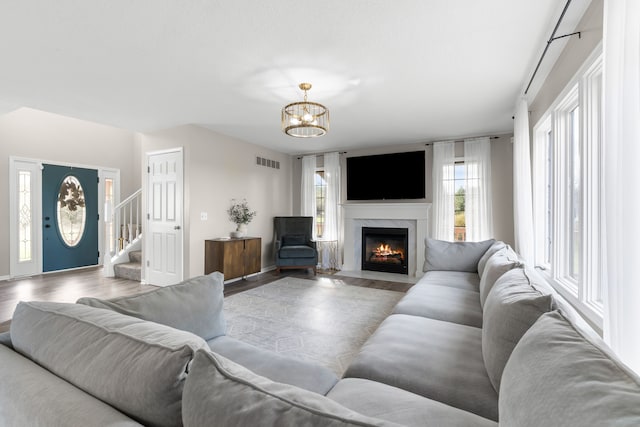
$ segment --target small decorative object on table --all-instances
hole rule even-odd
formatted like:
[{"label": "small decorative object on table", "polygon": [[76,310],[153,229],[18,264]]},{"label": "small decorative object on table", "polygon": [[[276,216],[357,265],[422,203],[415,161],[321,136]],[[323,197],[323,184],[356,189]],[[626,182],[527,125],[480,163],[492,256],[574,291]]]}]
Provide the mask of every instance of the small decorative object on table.
[{"label": "small decorative object on table", "polygon": [[232,199],[230,208],[227,211],[230,220],[237,225],[236,231],[231,232],[230,234],[232,238],[239,238],[244,237],[247,233],[247,226],[255,216],[257,212],[250,209],[245,198],[240,202],[236,201],[236,199]]}]

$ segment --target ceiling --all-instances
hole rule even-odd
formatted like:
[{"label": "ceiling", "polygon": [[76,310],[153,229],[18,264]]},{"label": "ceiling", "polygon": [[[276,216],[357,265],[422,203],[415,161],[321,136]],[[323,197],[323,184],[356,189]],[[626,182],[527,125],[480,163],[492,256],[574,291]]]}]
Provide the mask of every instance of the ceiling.
[{"label": "ceiling", "polygon": [[[419,142],[511,132],[514,105],[522,93],[565,3],[554,0],[329,0],[312,2],[307,0],[134,0],[57,0],[22,0],[2,3],[0,17],[0,114],[24,106],[146,133],[185,124],[197,124],[249,142],[290,154]],[[325,104],[331,111],[331,131],[322,138],[302,139],[285,136],[280,129],[280,111],[284,104],[302,99],[298,84],[304,81],[313,83],[308,100]],[[571,6],[564,25],[571,32],[590,0],[577,0]],[[561,48],[561,42],[556,42],[535,83],[539,86]]]}]

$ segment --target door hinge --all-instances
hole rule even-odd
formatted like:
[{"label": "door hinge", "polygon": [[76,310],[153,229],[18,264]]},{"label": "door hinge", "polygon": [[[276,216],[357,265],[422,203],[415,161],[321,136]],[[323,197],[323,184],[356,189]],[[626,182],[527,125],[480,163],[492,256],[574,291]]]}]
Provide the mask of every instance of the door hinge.
[{"label": "door hinge", "polygon": [[98,212],[97,217],[98,222],[100,220],[100,216]]},{"label": "door hinge", "polygon": [[150,173],[150,166],[147,167],[147,172]]},{"label": "door hinge", "polygon": [[98,255],[97,255],[99,259],[100,257],[100,251],[98,251]]},{"label": "door hinge", "polygon": [[100,183],[100,179],[101,178],[97,177],[97,183]]},{"label": "door hinge", "polygon": [[148,212],[147,214],[147,218],[149,221],[150,217],[150,215]]},{"label": "door hinge", "polygon": [[146,262],[146,266],[149,267],[150,266],[150,262],[148,259]]}]

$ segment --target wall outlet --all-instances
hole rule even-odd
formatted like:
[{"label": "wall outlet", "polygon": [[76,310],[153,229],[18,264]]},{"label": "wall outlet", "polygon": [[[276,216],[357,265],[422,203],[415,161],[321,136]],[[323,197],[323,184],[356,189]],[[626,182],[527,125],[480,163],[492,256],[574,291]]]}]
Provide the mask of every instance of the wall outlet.
[{"label": "wall outlet", "polygon": [[208,218],[208,213],[206,212],[201,212],[200,214],[200,218],[202,221],[206,221]]}]

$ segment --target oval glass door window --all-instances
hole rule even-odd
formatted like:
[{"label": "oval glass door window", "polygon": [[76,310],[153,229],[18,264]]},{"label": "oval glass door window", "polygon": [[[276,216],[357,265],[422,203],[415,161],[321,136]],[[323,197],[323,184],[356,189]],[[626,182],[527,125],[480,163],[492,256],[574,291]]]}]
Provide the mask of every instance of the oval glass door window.
[{"label": "oval glass door window", "polygon": [[70,247],[76,246],[81,240],[85,229],[86,217],[85,198],[83,190],[78,179],[71,175],[65,178],[61,185],[58,197],[57,210],[57,219],[58,229],[63,240]]}]

